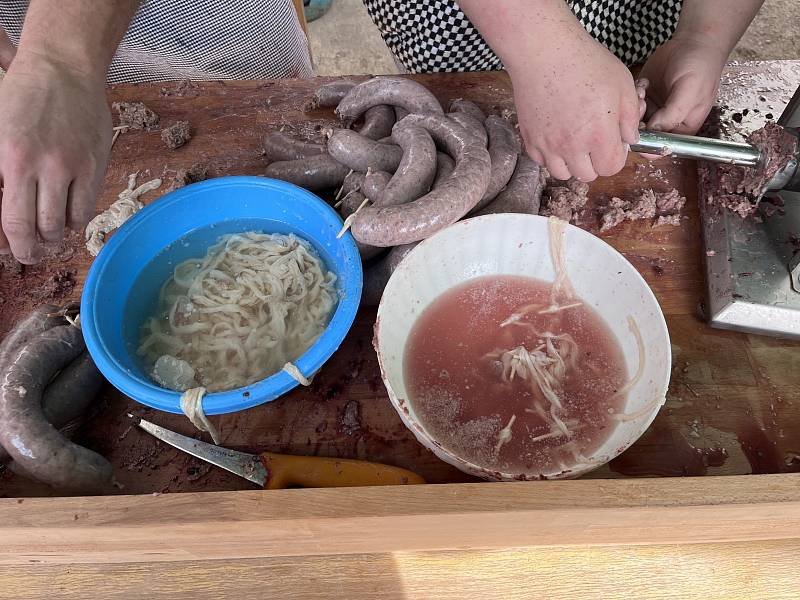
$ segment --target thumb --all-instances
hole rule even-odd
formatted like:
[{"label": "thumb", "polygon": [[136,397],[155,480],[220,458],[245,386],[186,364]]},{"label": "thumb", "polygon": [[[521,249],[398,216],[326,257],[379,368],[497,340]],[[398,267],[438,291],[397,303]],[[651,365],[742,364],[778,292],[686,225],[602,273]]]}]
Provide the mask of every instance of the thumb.
[{"label": "thumb", "polygon": [[685,78],[680,78],[673,84],[664,106],[653,113],[648,122],[648,130],[673,131],[680,126],[695,107],[696,101],[696,86],[692,85],[691,81]]}]

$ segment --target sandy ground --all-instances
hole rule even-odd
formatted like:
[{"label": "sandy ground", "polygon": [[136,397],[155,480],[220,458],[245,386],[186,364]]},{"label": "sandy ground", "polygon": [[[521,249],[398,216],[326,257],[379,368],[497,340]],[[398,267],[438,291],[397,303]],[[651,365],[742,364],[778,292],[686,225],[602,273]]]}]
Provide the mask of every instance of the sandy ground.
[{"label": "sandy ground", "polygon": [[743,37],[734,51],[732,58],[742,60],[793,59],[800,59],[800,36],[797,31],[800,27],[800,0],[766,0],[759,14]]}]

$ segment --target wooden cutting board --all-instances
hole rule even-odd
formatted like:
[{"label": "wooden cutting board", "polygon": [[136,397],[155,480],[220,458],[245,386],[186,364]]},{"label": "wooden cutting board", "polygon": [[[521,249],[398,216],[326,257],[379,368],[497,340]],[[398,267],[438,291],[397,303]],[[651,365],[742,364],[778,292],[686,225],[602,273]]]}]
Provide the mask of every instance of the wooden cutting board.
[{"label": "wooden cutting board", "polygon": [[[598,234],[597,208],[612,196],[629,197],[648,186],[660,192],[675,187],[688,198],[681,227],[652,228],[649,222],[627,223],[601,236],[632,261],[653,289],[666,316],[673,345],[673,376],[666,404],[647,433],[629,451],[590,477],[764,473],[800,470],[800,371],[795,367],[800,343],[715,330],[703,323],[702,314],[705,292],[695,163],[667,157],[651,164],[632,155],[626,168],[616,176],[593,183],[590,202],[577,224]],[[323,128],[334,124],[332,111],[302,112],[303,100],[328,78],[304,80],[178,84],[119,85],[109,90],[109,101],[143,101],[160,115],[163,126],[178,120],[190,120],[196,135],[184,148],[169,150],[156,130],[123,133],[115,144],[98,209],[106,209],[126,186],[128,175],[139,171],[139,183],[158,177],[165,179],[161,189],[144,197],[146,203],[169,189],[175,171],[202,162],[213,176],[262,174],[265,164],[259,145],[265,132],[277,129],[321,141]],[[363,458],[413,469],[432,482],[468,482],[471,478],[439,460],[417,442],[389,405],[371,344],[374,310],[361,311],[345,343],[317,376],[312,386],[251,410],[216,418],[224,445],[234,449]],[[111,459],[126,493],[201,491],[251,488],[247,482],[168,447],[132,426],[124,413],[132,411],[169,428],[190,435],[195,431],[184,417],[149,410],[106,385],[96,414],[79,432],[76,439]],[[19,315],[41,301],[77,299],[91,260],[79,237],[59,246],[43,264],[20,272],[5,263],[0,275],[0,333],[5,332]],[[488,113],[513,108],[511,85],[505,73],[417,75],[444,103],[459,97],[474,100]],[[0,496],[48,495],[49,491],[9,472],[0,477]],[[749,63],[751,71],[762,68],[763,63]]]}]

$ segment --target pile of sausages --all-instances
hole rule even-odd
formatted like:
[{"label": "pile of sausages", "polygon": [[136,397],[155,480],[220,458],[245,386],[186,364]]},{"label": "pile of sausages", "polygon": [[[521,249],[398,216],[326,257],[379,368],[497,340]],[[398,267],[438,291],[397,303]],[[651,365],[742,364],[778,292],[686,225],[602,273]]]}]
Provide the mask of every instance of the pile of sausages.
[{"label": "pile of sausages", "polygon": [[[333,108],[345,127],[331,131],[325,145],[294,139],[276,131],[265,138],[265,156],[270,162],[265,174],[317,192],[339,188],[340,214],[351,221],[351,229],[366,267],[362,305],[377,305],[391,272],[418,242],[465,217],[497,213],[538,214],[544,178],[539,166],[526,156],[514,126],[501,116],[488,116],[472,101],[459,99],[450,104],[447,115],[434,95],[422,85],[407,78],[377,77],[359,84],[349,81],[338,81],[322,86],[306,104],[304,109]],[[360,122],[356,130],[349,128]]]},{"label": "pile of sausages", "polygon": [[55,306],[43,305],[32,312],[7,334],[0,345],[0,463],[6,464],[16,472],[48,484],[61,491],[86,494],[101,493],[112,489],[113,477],[111,464],[103,457],[70,441],[65,434],[75,422],[80,420],[101,387],[103,379],[87,351],[79,326],[63,317],[64,313]]}]

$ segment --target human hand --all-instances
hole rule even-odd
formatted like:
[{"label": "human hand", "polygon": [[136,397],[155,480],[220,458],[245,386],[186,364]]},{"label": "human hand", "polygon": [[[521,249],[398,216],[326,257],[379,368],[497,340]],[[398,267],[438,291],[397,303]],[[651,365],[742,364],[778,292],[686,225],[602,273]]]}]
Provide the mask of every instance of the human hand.
[{"label": "human hand", "polygon": [[650,84],[647,90],[648,112],[647,128],[651,130],[690,134],[695,134],[704,122],[716,100],[721,75],[728,53],[713,43],[691,37],[676,36],[657,50],[647,62],[641,72],[641,77],[649,79]]},{"label": "human hand", "polygon": [[624,168],[629,145],[638,142],[638,126],[643,107],[630,71],[614,56],[582,30],[565,33],[566,44],[550,54],[545,53],[506,64],[512,80],[520,127],[528,153],[533,159],[547,167],[553,177],[564,181],[572,176],[586,182],[592,181],[599,176],[610,176]]},{"label": "human hand", "polygon": [[0,86],[0,175],[2,179],[0,253],[12,253],[21,262],[27,264],[37,263],[42,254],[37,234],[45,241],[58,241],[63,237],[65,225],[76,231],[82,229],[94,214],[95,200],[104,175],[110,149],[112,122],[105,96],[105,83],[102,77],[79,71],[67,64],[42,56],[17,54]]}]

